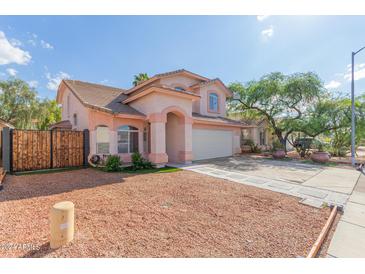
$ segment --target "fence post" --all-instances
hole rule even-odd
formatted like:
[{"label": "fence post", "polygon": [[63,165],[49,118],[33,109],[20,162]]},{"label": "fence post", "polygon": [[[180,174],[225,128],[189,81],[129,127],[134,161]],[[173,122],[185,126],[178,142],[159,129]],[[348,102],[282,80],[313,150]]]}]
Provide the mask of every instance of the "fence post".
[{"label": "fence post", "polygon": [[12,172],[12,158],[11,160],[12,152],[12,129],[8,128],[10,127],[4,127],[2,131],[2,154],[3,166],[4,170],[8,172]]},{"label": "fence post", "polygon": [[88,158],[90,151],[90,140],[89,131],[88,129],[84,129],[83,134],[83,163],[84,167],[87,167],[88,165]]},{"label": "fence post", "polygon": [[52,170],[53,166],[53,130],[50,130],[50,167]]}]

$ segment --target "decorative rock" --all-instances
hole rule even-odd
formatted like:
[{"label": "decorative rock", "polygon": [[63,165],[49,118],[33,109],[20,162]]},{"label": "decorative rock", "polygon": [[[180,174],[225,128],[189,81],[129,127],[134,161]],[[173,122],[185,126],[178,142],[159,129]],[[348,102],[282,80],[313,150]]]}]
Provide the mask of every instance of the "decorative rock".
[{"label": "decorative rock", "polygon": [[315,162],[321,163],[325,163],[329,161],[330,157],[329,158],[329,153],[327,152],[313,152],[311,156],[311,159]]},{"label": "decorative rock", "polygon": [[285,158],[286,155],[284,150],[277,150],[273,152],[272,155],[274,159],[281,159]]}]

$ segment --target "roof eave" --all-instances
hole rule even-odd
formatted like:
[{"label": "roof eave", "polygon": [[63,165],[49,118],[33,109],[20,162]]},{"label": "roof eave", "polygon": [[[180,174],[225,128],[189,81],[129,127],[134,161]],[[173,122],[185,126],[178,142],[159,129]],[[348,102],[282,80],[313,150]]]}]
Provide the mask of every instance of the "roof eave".
[{"label": "roof eave", "polygon": [[198,124],[202,124],[215,125],[229,127],[247,128],[250,128],[250,126],[241,124],[235,124],[227,122],[219,121],[209,121],[204,119],[194,118],[193,119],[193,123]]},{"label": "roof eave", "polygon": [[200,96],[195,94],[192,94],[184,93],[163,88],[159,87],[150,87],[135,95],[132,95],[126,99],[121,102],[125,104],[126,104],[136,100],[149,94],[154,93],[152,92],[162,93],[174,96],[181,97],[190,98],[188,99],[196,100],[200,98]]}]

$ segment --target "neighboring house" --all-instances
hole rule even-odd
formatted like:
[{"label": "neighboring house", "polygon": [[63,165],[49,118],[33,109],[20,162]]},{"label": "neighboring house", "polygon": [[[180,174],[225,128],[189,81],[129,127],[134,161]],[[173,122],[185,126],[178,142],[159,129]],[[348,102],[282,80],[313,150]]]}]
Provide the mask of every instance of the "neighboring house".
[{"label": "neighboring house", "polygon": [[127,90],[73,80],[63,80],[60,84],[57,95],[57,102],[62,105],[62,120],[67,120],[72,124],[72,128],[80,130],[89,129],[90,133],[90,154],[118,154],[124,162],[130,161],[131,153],[138,151],[151,160],[155,164],[162,165],[168,162],[187,163],[196,160],[213,158],[233,155],[240,152],[240,143],[241,129],[253,127],[244,123],[226,118],[226,98],[232,96],[231,91],[218,79],[210,79],[185,70],[179,70],[171,72],[158,74],[134,87]]},{"label": "neighboring house", "polygon": [[269,128],[268,123],[265,118],[260,120],[253,120],[251,121],[247,120],[241,121],[251,126],[250,128],[246,128],[242,130],[242,137],[241,135],[242,140],[249,139],[250,139],[256,144],[260,147],[261,150],[266,151],[271,149],[272,148],[273,138],[274,140],[273,135]]},{"label": "neighboring house", "polygon": [[272,131],[266,118],[260,118],[252,119],[242,118],[242,112],[229,112],[229,118],[239,121],[246,125],[251,127],[246,127],[242,129],[241,140],[243,143],[247,140],[252,140],[255,144],[259,146],[261,150],[265,151],[266,150],[271,150],[273,142],[275,138]]}]

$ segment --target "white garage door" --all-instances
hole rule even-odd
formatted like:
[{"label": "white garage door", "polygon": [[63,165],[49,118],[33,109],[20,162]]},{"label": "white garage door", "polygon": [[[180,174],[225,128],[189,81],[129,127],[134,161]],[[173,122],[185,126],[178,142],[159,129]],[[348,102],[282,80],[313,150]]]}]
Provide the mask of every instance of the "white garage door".
[{"label": "white garage door", "polygon": [[193,129],[192,148],[193,146],[193,160],[198,160],[229,156],[233,155],[233,149],[232,140],[233,138],[232,131],[217,130],[213,130]]}]

